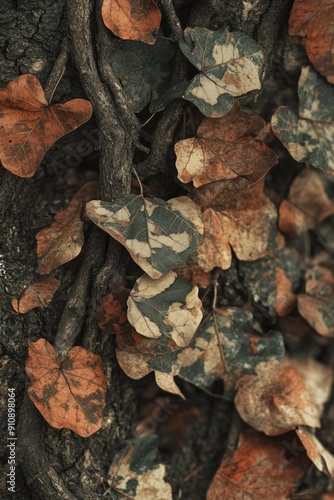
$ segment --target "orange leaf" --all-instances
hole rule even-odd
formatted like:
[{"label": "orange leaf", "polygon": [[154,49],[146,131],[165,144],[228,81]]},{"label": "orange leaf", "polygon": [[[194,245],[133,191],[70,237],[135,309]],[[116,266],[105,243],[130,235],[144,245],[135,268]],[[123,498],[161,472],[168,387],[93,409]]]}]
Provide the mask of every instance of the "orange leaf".
[{"label": "orange leaf", "polygon": [[130,324],[127,317],[127,301],[129,297],[130,290],[119,284],[113,285],[112,293],[108,294],[101,299],[98,304],[96,314],[99,328],[106,334],[131,335],[134,331],[133,327]]},{"label": "orange leaf", "polygon": [[334,83],[334,0],[295,0],[292,9],[290,19],[290,35],[294,35],[303,37],[303,41],[308,57],[318,72],[320,72],[330,83]]},{"label": "orange leaf", "polygon": [[197,131],[196,136],[176,143],[175,152],[177,157],[176,164],[179,179],[184,183],[193,181],[195,188],[214,181],[232,179],[239,176],[246,178],[251,182],[255,183],[262,179],[270,168],[278,162],[278,156],[259,139],[259,135],[265,126],[264,120],[258,116],[242,111],[237,101],[232,110],[220,118],[208,118],[204,119]]},{"label": "orange leaf", "polygon": [[22,314],[28,312],[34,308],[43,307],[47,306],[52,300],[54,294],[60,285],[60,281],[55,278],[51,277],[44,277],[38,281],[29,285],[22,293],[18,299],[13,299],[11,303],[15,311]]},{"label": "orange leaf", "polygon": [[236,500],[261,499],[286,499],[290,498],[298,483],[308,468],[309,461],[298,439],[291,433],[286,435],[284,439],[280,438],[270,438],[253,431],[246,431],[241,434],[237,450],[228,453],[222,462],[208,490],[207,500],[231,499]]},{"label": "orange leaf", "polygon": [[14,174],[24,178],[32,177],[48,149],[61,137],[72,131],[89,120],[92,114],[92,106],[89,101],[82,99],[75,99],[63,104],[48,104],[43,90],[39,81],[34,75],[26,74],[18,77],[8,84],[0,93],[0,156],[3,166]]},{"label": "orange leaf", "polygon": [[311,429],[301,426],[296,428],[296,432],[299,438],[304,446],[309,457],[319,470],[327,474],[332,477],[334,477],[334,456],[327,450],[324,447],[314,434]]},{"label": "orange leaf", "polygon": [[134,40],[144,42],[151,45],[155,43],[160,25],[161,17],[161,13],[157,6],[150,0],[103,0],[102,9],[102,16],[105,24],[115,35],[124,40]]},{"label": "orange leaf", "polygon": [[37,245],[38,267],[40,274],[47,274],[65,263],[75,258],[80,252],[82,248],[84,240],[83,229],[84,222],[81,218],[81,213],[85,203],[91,200],[96,194],[98,184],[97,181],[92,181],[83,185],[73,197],[67,209],[56,214],[53,224],[51,226],[40,231],[36,235]]},{"label": "orange leaf", "polygon": [[61,363],[55,349],[45,339],[41,338],[36,342],[29,342],[29,355],[26,361],[26,371],[30,379],[28,391],[29,396],[37,408],[50,425],[58,429],[65,428],[70,429],[82,437],[88,437],[100,429],[103,423],[102,412],[105,405],[105,397],[107,389],[106,379],[102,369],[100,356],[95,355],[78,346],[72,348]]}]

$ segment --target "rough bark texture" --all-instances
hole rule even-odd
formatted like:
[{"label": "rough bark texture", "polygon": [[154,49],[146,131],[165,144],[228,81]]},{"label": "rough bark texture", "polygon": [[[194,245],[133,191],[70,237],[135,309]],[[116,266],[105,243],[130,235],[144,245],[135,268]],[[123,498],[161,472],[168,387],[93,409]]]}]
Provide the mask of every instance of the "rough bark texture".
[{"label": "rough bark texture", "polygon": [[[137,170],[143,180],[150,178],[153,185],[168,191],[168,185],[163,187],[166,171],[170,169],[169,148],[183,112],[184,104],[178,101],[172,103],[156,118],[149,137],[141,134],[137,118],[128,108],[108,60],[108,50],[112,50],[110,35],[104,27],[99,14],[102,2],[90,0],[13,0],[0,3],[0,88],[20,74],[34,73],[45,86],[61,49],[62,41],[67,33],[70,52],[70,61],[54,97],[55,102],[85,96],[93,103],[95,118],[72,135],[61,140],[49,151],[34,178],[24,180],[16,178],[1,167],[0,178],[1,220],[0,225],[0,438],[3,444],[6,440],[6,399],[8,386],[16,388],[18,435],[18,463],[15,498],[25,500],[106,498],[106,474],[115,453],[133,433],[139,417],[137,406],[144,392],[154,385],[151,379],[135,382],[126,378],[116,363],[114,341],[99,334],[94,316],[96,300],[108,291],[108,287],[115,282],[126,283],[128,259],[120,247],[92,228],[87,231],[85,248],[80,257],[62,267],[56,274],[63,282],[51,308],[35,309],[26,315],[15,314],[10,305],[11,298],[18,296],[24,287],[38,278],[36,256],[35,233],[51,224],[54,214],[66,206],[71,196],[84,181],[99,177],[101,199],[110,200],[129,192],[133,160],[138,165]],[[103,430],[85,440],[66,430],[59,431],[48,426],[27,397],[24,364],[27,354],[27,342],[36,340],[42,336],[56,346],[63,356],[74,343],[85,346],[101,356],[109,384]],[[296,99],[294,92],[289,90],[289,83],[296,81],[298,65],[303,61],[304,53],[286,43],[287,20],[292,2],[288,0],[230,1],[215,0],[191,2],[178,0],[175,4],[187,21],[186,25],[216,28],[224,24],[231,29],[244,31],[259,41],[267,51],[266,83],[258,102],[248,101],[265,119],[278,104]],[[162,460],[167,464],[167,480],[172,484],[175,498],[196,499],[204,499],[209,484],[226,449],[235,445],[240,424],[230,404],[183,383],[183,389],[195,407],[201,410],[201,418],[190,427],[182,446],[173,450],[169,442],[161,447]],[[72,153],[78,141],[90,136],[94,151],[82,160],[79,167],[71,168]],[[237,295],[239,286],[237,270],[233,269],[224,278],[228,299]],[[7,451],[1,447],[0,498],[9,498],[6,488]],[[182,57],[175,65],[175,81],[181,80],[188,70]],[[141,144],[149,139],[151,153],[140,152]],[[66,169],[52,168],[55,163],[65,163]],[[333,427],[333,419],[326,417],[327,427]],[[323,438],[324,443],[333,448],[326,434]],[[181,406],[180,399],[171,397],[172,401]],[[283,181],[278,173],[273,180]],[[101,140],[96,140],[96,127]],[[168,17],[173,24],[173,12]],[[179,34],[174,25],[174,35]],[[282,183],[288,185],[289,177]]]}]

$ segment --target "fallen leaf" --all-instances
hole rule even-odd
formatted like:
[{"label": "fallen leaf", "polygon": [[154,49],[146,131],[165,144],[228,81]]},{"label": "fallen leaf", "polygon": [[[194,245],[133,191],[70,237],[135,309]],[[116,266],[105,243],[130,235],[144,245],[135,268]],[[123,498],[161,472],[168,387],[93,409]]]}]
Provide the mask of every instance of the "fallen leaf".
[{"label": "fallen leaf", "polygon": [[172,490],[170,484],[164,481],[165,471],[165,466],[159,463],[157,455],[158,451],[158,444],[157,436],[145,436],[130,440],[125,447],[120,451],[116,452],[108,473],[108,483],[113,491],[120,493],[121,497],[151,500],[172,500]]},{"label": "fallen leaf", "polygon": [[[286,434],[285,439],[274,437],[268,437],[253,431],[245,431],[240,436],[237,450],[228,452],[221,464],[209,488],[207,495],[207,500],[220,500],[224,498],[233,500],[274,499],[285,500],[292,497],[293,493],[308,467],[309,463],[303,448],[291,434]],[[294,456],[287,458],[288,453],[292,450]]]},{"label": "fallen leaf", "polygon": [[44,92],[38,79],[35,75],[26,74],[18,77],[9,83],[0,93],[0,156],[3,167],[19,177],[28,178],[34,175],[46,152],[58,139],[72,131],[90,119],[93,110],[90,102],[83,99],[74,99],[63,104],[48,105]]},{"label": "fallen leaf", "polygon": [[310,360],[303,362],[286,358],[282,364],[276,361],[258,364],[257,375],[249,377],[242,386],[242,381],[235,398],[235,405],[242,419],[255,429],[269,435],[278,435],[292,430],[299,425],[304,425],[312,427],[320,427],[320,418],[322,414],[324,402],[329,398],[333,376],[332,370],[320,363]]},{"label": "fallen leaf", "polygon": [[46,274],[78,256],[82,248],[84,241],[83,227],[84,223],[81,217],[81,213],[85,203],[95,196],[98,185],[97,181],[92,181],[83,185],[73,197],[67,209],[56,214],[53,224],[51,226],[40,231],[36,235],[37,245],[38,267],[40,274]]},{"label": "fallen leaf", "polygon": [[53,298],[54,294],[60,286],[60,282],[58,279],[51,277],[44,277],[36,282],[29,285],[25,289],[21,294],[18,299],[13,299],[11,303],[15,311],[22,314],[30,311],[35,308],[44,307],[50,304]]},{"label": "fallen leaf", "polygon": [[189,198],[183,196],[166,201],[156,198],[150,199],[134,195],[126,195],[112,203],[96,200],[91,201],[86,205],[87,213],[94,223],[122,244],[129,252],[133,260],[153,279],[159,278],[164,274],[179,266],[185,264],[189,255],[193,254],[202,237],[203,227],[200,210]]},{"label": "fallen leaf", "polygon": [[208,208],[203,212],[204,228],[204,235],[202,243],[198,248],[198,264],[206,272],[210,271],[216,266],[226,270],[231,266],[232,258],[232,247],[238,259],[247,261],[261,258],[284,246],[284,239],[277,229],[277,214],[275,206],[265,195],[263,191],[264,182],[260,181],[255,185],[251,185],[244,179],[238,178],[231,181],[218,181],[207,185],[193,191],[192,195],[197,204],[206,208],[209,204],[213,208]]},{"label": "fallen leaf", "polygon": [[308,456],[318,469],[323,472],[332,477],[334,477],[334,456],[327,450],[324,447],[314,434],[311,429],[304,426],[299,426],[295,429],[298,436],[306,450]]},{"label": "fallen leaf", "polygon": [[188,262],[189,258],[185,266],[175,268],[175,272],[183,279],[190,282],[194,285],[198,286],[200,288],[208,288],[212,283],[212,279],[209,273],[204,272],[200,267],[192,262]]},{"label": "fallen leaf", "polygon": [[183,140],[175,144],[176,164],[180,181],[186,183],[193,181],[194,186],[198,187],[214,181],[232,179],[239,176],[248,179],[251,183],[255,183],[262,179],[270,168],[278,162],[278,156],[266,146],[259,138],[259,134],[266,124],[259,116],[242,111],[238,101],[231,110],[221,118],[205,118],[199,127],[195,137]]},{"label": "fallen leaf", "polygon": [[318,224],[326,217],[334,213],[334,204],[330,199],[325,189],[326,184],[320,173],[310,169],[303,169],[291,184],[288,199],[283,201],[279,208],[279,229],[290,236],[299,236],[305,233],[309,229],[315,229]]},{"label": "fallen leaf", "polygon": [[273,132],[287,149],[295,160],[301,162],[309,162],[315,167],[324,171],[329,177],[333,174],[334,166],[334,149],[333,145],[334,129],[334,87],[328,83],[309,66],[303,69],[298,83],[299,107],[298,114],[289,108],[283,106],[278,108],[272,117],[271,124]]},{"label": "fallen leaf", "polygon": [[129,296],[130,290],[119,284],[117,284],[112,286],[112,293],[106,295],[98,302],[97,307],[96,315],[99,327],[104,333],[109,334],[125,335],[127,333],[131,333],[133,329],[129,323],[127,317],[127,306],[126,304]]},{"label": "fallen leaf", "polygon": [[157,6],[150,0],[103,0],[102,7],[102,16],[104,23],[115,35],[124,40],[131,40],[140,41],[149,44],[154,44],[157,37],[161,19],[161,13]]},{"label": "fallen leaf", "polygon": [[185,346],[189,344],[192,339],[203,316],[201,309],[202,304],[198,296],[198,288],[179,277],[176,273],[172,271],[155,280],[146,275],[144,275],[137,279],[127,302],[128,306],[128,319],[130,323],[136,330],[140,334],[150,338],[157,338],[163,335],[173,339],[178,346]]},{"label": "fallen leaf", "polygon": [[289,33],[293,36],[299,36],[303,38],[303,43],[310,61],[318,72],[325,76],[328,81],[334,85],[334,21],[334,0],[294,0],[289,22]]},{"label": "fallen leaf", "polygon": [[48,423],[58,429],[66,428],[83,437],[87,437],[98,431],[102,426],[103,421],[102,414],[105,404],[105,398],[107,387],[106,379],[102,369],[101,358],[78,346],[73,347],[68,353],[63,361],[60,360],[54,348],[45,339],[41,338],[36,342],[29,342],[29,355],[26,361],[26,371],[30,379],[28,394],[32,401]]}]

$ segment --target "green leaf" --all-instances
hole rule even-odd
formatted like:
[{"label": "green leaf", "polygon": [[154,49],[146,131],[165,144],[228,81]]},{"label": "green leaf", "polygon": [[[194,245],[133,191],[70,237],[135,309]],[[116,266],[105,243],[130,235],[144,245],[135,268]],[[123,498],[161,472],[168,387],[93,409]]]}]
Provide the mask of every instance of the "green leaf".
[{"label": "green leaf", "polygon": [[217,31],[211,31],[205,28],[197,27],[195,28],[187,28],[184,32],[184,40],[180,40],[180,48],[189,61],[201,72],[193,78],[191,82],[183,83],[170,89],[167,94],[162,96],[151,110],[162,110],[170,98],[182,97],[196,105],[205,116],[219,118],[233,108],[234,98],[255,90],[261,90],[261,83],[260,79],[263,71],[264,55],[259,44],[243,32],[229,32],[226,28],[222,28]]},{"label": "green leaf", "polygon": [[147,199],[139,195],[127,195],[111,203],[98,200],[89,201],[86,206],[88,215],[94,223],[109,234],[127,248],[132,258],[151,278],[156,279],[171,270],[186,263],[188,256],[194,253],[202,238],[203,226],[200,210],[195,203],[188,198],[183,196],[166,201],[157,198]]},{"label": "green leaf", "polygon": [[127,102],[134,112],[138,113],[144,109],[150,102],[155,100],[167,89],[170,72],[170,62],[172,59],[175,51],[175,47],[174,43],[160,35],[154,45],[147,45],[146,43],[131,41],[124,41],[115,52],[112,57],[112,65],[116,77],[120,79]]},{"label": "green leaf", "polygon": [[172,271],[155,280],[146,275],[141,276],[136,282],[127,302],[128,306],[128,320],[138,333],[150,338],[157,338],[163,335],[174,340],[178,346],[186,346],[191,341],[202,318],[201,301],[198,297],[198,288],[180,277]]},{"label": "green leaf", "polygon": [[334,169],[334,87],[318,74],[309,66],[303,69],[298,83],[299,105],[298,114],[294,111],[287,107],[279,107],[271,119],[271,125],[274,133],[288,150],[294,159],[301,162],[305,161],[310,163],[315,167],[332,174]]},{"label": "green leaf", "polygon": [[115,454],[112,464],[109,469],[108,476],[108,483],[112,490],[109,495],[115,500],[121,500],[124,498],[133,498],[149,500],[172,500],[172,490],[170,485],[164,481],[165,470],[165,466],[158,461],[158,447],[157,438],[154,434],[150,436],[144,436],[128,441],[127,445],[120,451]]}]

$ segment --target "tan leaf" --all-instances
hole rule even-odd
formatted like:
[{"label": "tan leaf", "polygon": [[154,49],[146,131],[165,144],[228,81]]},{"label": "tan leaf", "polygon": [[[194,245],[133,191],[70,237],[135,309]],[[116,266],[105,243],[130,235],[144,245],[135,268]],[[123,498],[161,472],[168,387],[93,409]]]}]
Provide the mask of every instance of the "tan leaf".
[{"label": "tan leaf", "polygon": [[334,456],[327,450],[324,447],[314,434],[311,429],[303,426],[298,426],[296,429],[296,433],[304,446],[309,457],[318,469],[332,477],[334,477]]},{"label": "tan leaf", "polygon": [[44,277],[36,282],[31,284],[23,291],[18,299],[13,299],[11,303],[15,311],[22,314],[28,312],[34,308],[45,307],[50,304],[53,298],[54,294],[60,286],[60,282],[58,279],[51,277]]}]

